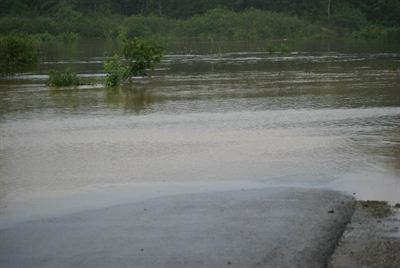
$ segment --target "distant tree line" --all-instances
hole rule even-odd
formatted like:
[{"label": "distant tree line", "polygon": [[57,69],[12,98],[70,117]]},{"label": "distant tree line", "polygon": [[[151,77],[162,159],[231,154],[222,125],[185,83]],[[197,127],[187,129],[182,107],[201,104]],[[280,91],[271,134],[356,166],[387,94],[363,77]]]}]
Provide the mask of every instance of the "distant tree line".
[{"label": "distant tree line", "polygon": [[84,13],[91,13],[95,12],[104,13],[114,13],[127,16],[140,14],[145,15],[151,14],[156,15],[182,19],[190,17],[197,14],[202,14],[211,9],[221,7],[230,9],[236,11],[242,11],[251,8],[286,13],[290,15],[294,15],[317,21],[326,20],[328,16],[335,16],[336,13],[346,12],[361,16],[367,21],[388,26],[400,26],[400,0],[201,0],[197,1],[189,0],[0,0],[0,14],[5,15],[20,15],[32,13],[39,14],[48,14],[55,11],[61,6],[69,5],[76,11]]},{"label": "distant tree line", "polygon": [[342,37],[354,39],[400,40],[400,0],[203,0],[199,1],[187,0],[0,0],[0,36],[17,33],[34,35],[45,41],[57,39],[67,41],[75,40],[81,37],[96,38],[132,38],[136,37],[147,38],[197,38],[239,40],[255,40],[320,38]]}]

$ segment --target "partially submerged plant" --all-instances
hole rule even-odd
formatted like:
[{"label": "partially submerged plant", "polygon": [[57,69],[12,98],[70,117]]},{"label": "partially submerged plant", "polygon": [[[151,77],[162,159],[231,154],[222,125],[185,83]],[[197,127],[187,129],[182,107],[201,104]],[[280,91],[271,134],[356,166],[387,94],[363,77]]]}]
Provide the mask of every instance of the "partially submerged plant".
[{"label": "partially submerged plant", "polygon": [[50,70],[49,73],[49,78],[47,82],[49,86],[61,87],[66,86],[77,86],[81,84],[80,80],[78,76],[75,72],[73,72],[68,68],[63,72],[62,72],[54,70]]},{"label": "partially submerged plant", "polygon": [[119,86],[124,79],[128,76],[128,68],[123,62],[123,58],[118,55],[114,55],[113,57],[107,60],[104,64],[104,69],[106,73],[106,86],[111,87],[115,87]]},{"label": "partially submerged plant", "polygon": [[58,38],[65,43],[70,43],[75,42],[79,40],[80,36],[78,33],[72,32],[64,32],[60,34],[59,34]]},{"label": "partially submerged plant", "polygon": [[289,49],[288,45],[284,44],[276,44],[278,45],[269,44],[267,47],[268,54],[269,53],[278,53],[286,55],[290,53],[290,49]]},{"label": "partially submerged plant", "polygon": [[125,80],[131,80],[132,77],[137,76],[148,76],[147,70],[154,70],[155,65],[162,61],[163,53],[163,48],[160,46],[149,40],[135,38],[129,41],[125,41],[123,49],[123,56],[115,55],[104,63],[104,69],[106,73],[106,86],[115,87],[121,84]]},{"label": "partially submerged plant", "polygon": [[135,39],[125,42],[123,50],[123,55],[128,64],[128,76],[147,76],[147,69],[153,69],[157,63],[161,62],[163,55],[163,48],[152,41],[148,40],[135,38]]},{"label": "partially submerged plant", "polygon": [[38,62],[38,51],[35,43],[33,38],[27,36],[14,34],[0,38],[0,76],[5,76],[14,75],[21,72],[25,71],[34,65]]}]

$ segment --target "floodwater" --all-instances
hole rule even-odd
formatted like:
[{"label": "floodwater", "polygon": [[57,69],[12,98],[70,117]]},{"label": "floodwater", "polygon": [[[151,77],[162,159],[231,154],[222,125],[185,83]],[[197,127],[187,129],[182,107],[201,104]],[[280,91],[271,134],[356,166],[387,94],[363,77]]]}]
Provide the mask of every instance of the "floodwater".
[{"label": "floodwater", "polygon": [[[263,185],[278,185],[331,188],[345,191],[362,199],[377,199],[400,202],[400,52],[327,51],[309,52],[300,50],[283,55],[261,52],[202,52],[169,53],[150,78],[135,79],[133,83],[116,90],[104,88],[98,81],[102,79],[102,63],[106,48],[74,50],[75,54],[64,53],[59,49],[48,56],[35,72],[0,81],[0,205],[7,206],[8,202],[91,188],[138,183],[163,183],[167,185],[178,182],[193,183],[252,182]],[[89,86],[55,89],[45,86],[47,69],[63,69],[69,66],[94,84]]]}]

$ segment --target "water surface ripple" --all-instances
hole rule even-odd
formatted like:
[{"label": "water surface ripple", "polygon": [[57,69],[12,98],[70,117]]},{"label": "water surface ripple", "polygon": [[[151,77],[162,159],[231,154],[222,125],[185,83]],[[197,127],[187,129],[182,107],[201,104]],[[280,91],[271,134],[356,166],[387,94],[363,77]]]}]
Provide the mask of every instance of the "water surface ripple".
[{"label": "water surface ripple", "polygon": [[270,185],[289,185],[333,188],[353,193],[364,199],[383,199],[400,203],[400,69],[400,53],[295,53],[280,55],[261,53],[234,53],[199,55],[168,55],[151,78],[135,79],[134,83],[118,89],[106,89],[99,82],[91,86],[55,89],[44,85],[48,68],[72,66],[83,78],[100,79],[103,75],[101,65],[104,58],[100,56],[75,61],[59,60],[46,61],[36,72],[0,81],[0,204],[6,204],[8,200],[17,200],[59,191],[72,191],[89,186],[143,182],[166,182],[241,181],[260,182]]}]

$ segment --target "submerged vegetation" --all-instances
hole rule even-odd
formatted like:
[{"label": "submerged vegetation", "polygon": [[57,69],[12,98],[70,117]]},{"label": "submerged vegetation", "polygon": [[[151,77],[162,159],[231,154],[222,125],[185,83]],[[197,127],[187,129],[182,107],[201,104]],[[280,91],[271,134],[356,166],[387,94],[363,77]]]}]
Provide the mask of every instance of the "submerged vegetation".
[{"label": "submerged vegetation", "polygon": [[154,69],[155,65],[160,62],[163,56],[163,48],[154,42],[154,41],[143,39],[134,38],[136,39],[125,41],[123,52],[123,56],[127,63],[127,74],[129,77],[136,76],[148,76],[147,69]]},{"label": "submerged vegetation", "polygon": [[115,55],[104,63],[104,69],[106,73],[106,85],[110,87],[115,87],[121,84],[125,80],[130,79],[134,76],[146,76],[148,75],[147,71],[154,68],[156,64],[160,62],[163,56],[163,48],[152,41],[144,39],[134,38],[133,40],[125,40],[122,55],[124,56]]},{"label": "submerged vegetation", "polygon": [[35,43],[33,39],[29,36],[19,35],[15,34],[0,38],[0,76],[6,76],[13,75],[17,73],[25,71],[37,63],[38,59],[38,51]]},{"label": "submerged vegetation", "polygon": [[122,57],[118,55],[114,55],[113,57],[107,60],[104,64],[104,69],[106,73],[106,78],[105,82],[107,87],[118,87],[127,76],[127,70],[126,66],[123,62],[123,58]]},{"label": "submerged vegetation", "polygon": [[77,74],[69,69],[66,69],[66,70],[62,72],[55,70],[50,70],[49,73],[49,78],[47,82],[47,85],[56,87],[71,86],[77,86],[81,84],[80,80]]},{"label": "submerged vegetation", "polygon": [[288,45],[284,44],[268,44],[267,47],[267,52],[270,53],[275,53],[288,54],[290,53],[290,49],[289,49]]}]

